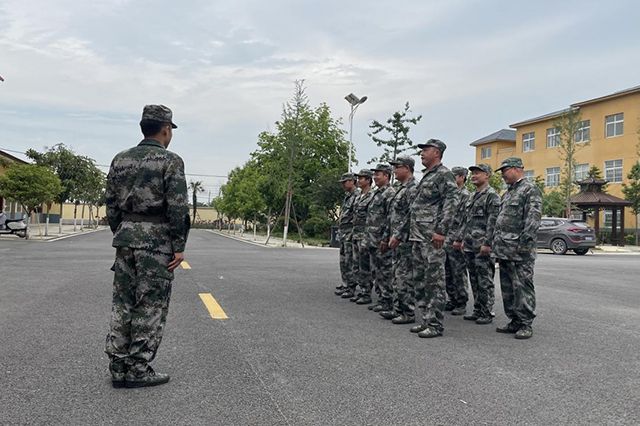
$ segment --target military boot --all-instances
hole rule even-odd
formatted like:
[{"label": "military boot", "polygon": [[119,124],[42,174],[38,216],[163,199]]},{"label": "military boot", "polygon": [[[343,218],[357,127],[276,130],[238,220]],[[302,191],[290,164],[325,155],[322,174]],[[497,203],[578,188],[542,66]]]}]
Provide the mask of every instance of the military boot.
[{"label": "military boot", "polygon": [[340,297],[343,298],[350,298],[354,296],[354,294],[351,290],[347,289],[345,291],[341,293]]},{"label": "military boot", "polygon": [[338,287],[334,292],[335,295],[341,296],[344,292],[348,291],[348,288],[344,287]]},{"label": "military boot", "polygon": [[476,319],[476,324],[484,325],[492,323],[493,319],[491,316],[485,316],[487,317],[481,316]]},{"label": "military boot", "polygon": [[418,324],[420,325],[413,326],[410,330],[410,332],[414,333],[418,333],[426,329],[428,325],[424,324]]},{"label": "military boot", "polygon": [[379,313],[381,317],[387,320],[391,320],[398,316],[398,314],[393,311],[387,310],[383,310],[385,311],[380,311]]},{"label": "military boot", "polygon": [[451,315],[457,316],[464,315],[466,312],[466,306],[457,306],[451,311]]},{"label": "military boot", "polygon": [[411,315],[403,314],[392,319],[392,323],[395,324],[405,324],[414,323],[415,321],[415,317]]},{"label": "military boot", "polygon": [[379,304],[375,306],[371,309],[374,312],[379,312],[377,313],[384,311],[388,309],[384,306],[380,304]]},{"label": "military boot", "polygon": [[502,327],[498,327],[496,328],[496,332],[500,333],[511,334],[515,334],[521,327],[520,325],[511,321],[506,325]]},{"label": "military boot", "polygon": [[168,382],[170,378],[168,374],[156,373],[151,367],[147,367],[147,371],[141,375],[136,375],[131,371],[127,372],[125,384],[125,387],[129,388],[133,388],[155,386],[164,384]]},{"label": "military boot", "polygon": [[111,378],[113,388],[121,388],[125,387],[125,379],[127,372],[127,367],[124,363],[120,362],[118,363],[111,363],[109,368],[111,373]]},{"label": "military boot", "polygon": [[372,300],[370,296],[366,295],[361,295],[355,302],[356,304],[361,305],[371,304],[372,302]]},{"label": "military boot", "polygon": [[531,338],[533,334],[532,327],[527,325],[524,325],[520,327],[520,328],[515,334],[515,338],[518,339],[527,339]]},{"label": "military boot", "polygon": [[419,332],[418,331],[418,336],[422,338],[431,338],[438,337],[443,335],[443,332],[434,328],[435,327],[428,326],[423,330]]},{"label": "military boot", "polygon": [[445,313],[447,311],[452,311],[455,307],[455,305],[451,302],[447,302],[444,309]]},{"label": "military boot", "polygon": [[463,318],[465,320],[471,321],[475,321],[479,318],[479,314],[476,312],[473,313],[469,315],[464,315]]},{"label": "military boot", "polygon": [[356,302],[360,297],[360,295],[356,294],[354,294],[349,300],[352,302]]}]

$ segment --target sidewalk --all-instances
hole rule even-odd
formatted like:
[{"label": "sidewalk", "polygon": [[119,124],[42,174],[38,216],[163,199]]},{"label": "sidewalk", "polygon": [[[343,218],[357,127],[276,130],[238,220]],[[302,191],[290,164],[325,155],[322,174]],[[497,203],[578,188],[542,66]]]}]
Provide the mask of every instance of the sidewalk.
[{"label": "sidewalk", "polygon": [[[205,230],[225,237],[268,248],[276,248],[283,247],[283,239],[278,237],[273,236],[269,239],[269,243],[265,245],[266,239],[266,235],[256,234],[255,239],[252,232],[246,232],[242,234],[238,231],[235,232],[226,230],[219,230],[205,229]],[[304,244],[304,247],[296,241],[298,237],[297,233],[293,235],[290,234],[292,238],[288,238],[286,247],[291,248],[331,249],[334,249],[331,247],[321,247]]]},{"label": "sidewalk", "polygon": [[[39,228],[37,224],[31,224],[29,227],[29,239],[26,241],[32,241],[49,242],[67,238],[77,235],[90,233],[108,229],[108,226],[99,226],[96,228],[85,226],[82,230],[79,224],[77,224],[74,232],[74,225],[62,225],[62,233],[59,233],[60,229],[58,224],[49,224],[47,237],[45,234],[45,225],[41,224]],[[21,240],[25,240],[15,235],[8,235],[0,234],[0,241]]]},{"label": "sidewalk", "polygon": [[600,252],[609,254],[612,253],[640,254],[640,246],[627,245],[622,247],[618,246],[608,245],[602,245],[594,247],[593,252]]}]

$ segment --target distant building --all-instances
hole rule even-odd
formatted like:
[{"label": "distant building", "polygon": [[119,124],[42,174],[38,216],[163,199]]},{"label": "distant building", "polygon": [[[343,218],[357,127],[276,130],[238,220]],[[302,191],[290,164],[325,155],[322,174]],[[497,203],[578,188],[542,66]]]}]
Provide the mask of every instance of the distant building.
[{"label": "distant building", "polygon": [[[543,179],[548,190],[559,186],[561,178],[563,164],[558,151],[559,133],[553,122],[571,109],[577,109],[581,116],[581,126],[575,136],[576,143],[587,143],[576,154],[577,163],[575,180],[583,180],[592,166],[597,166],[608,183],[608,193],[623,198],[622,187],[631,168],[638,160],[638,145],[640,141],[640,85],[607,95],[572,104],[567,108],[509,125],[513,130],[502,130],[471,143],[476,149],[476,161],[488,163],[495,168],[505,157],[516,156],[522,158],[525,168],[525,176],[531,180],[538,176]],[[625,214],[625,228],[635,228],[635,216],[628,208]],[[606,226],[611,226],[611,212],[603,212],[600,222]]]}]

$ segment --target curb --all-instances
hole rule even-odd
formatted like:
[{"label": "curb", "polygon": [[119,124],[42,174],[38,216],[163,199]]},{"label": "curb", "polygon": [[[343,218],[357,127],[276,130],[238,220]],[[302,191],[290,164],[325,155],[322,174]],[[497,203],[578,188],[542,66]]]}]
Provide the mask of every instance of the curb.
[{"label": "curb", "polygon": [[44,242],[49,243],[58,241],[78,236],[91,234],[97,232],[103,231],[107,229],[109,229],[105,227],[105,228],[96,229],[88,231],[77,232],[72,234],[66,235],[65,235],[47,240],[43,240],[40,242]]}]

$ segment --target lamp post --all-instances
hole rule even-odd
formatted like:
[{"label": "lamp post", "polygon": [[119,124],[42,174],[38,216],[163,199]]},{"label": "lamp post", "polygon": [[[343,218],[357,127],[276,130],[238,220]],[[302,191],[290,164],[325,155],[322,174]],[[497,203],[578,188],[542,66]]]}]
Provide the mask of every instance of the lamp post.
[{"label": "lamp post", "polygon": [[367,100],[367,96],[363,96],[362,98],[359,98],[352,93],[351,93],[344,98],[348,101],[351,107],[351,111],[349,116],[350,130],[350,134],[348,156],[348,172],[351,172],[351,158],[353,146],[352,138],[353,128],[353,117],[356,111],[358,106],[365,102]]}]

